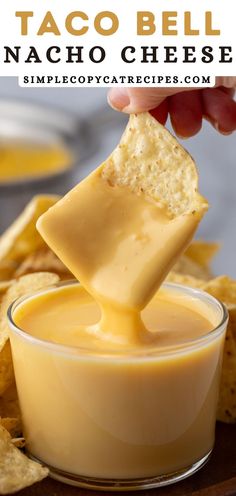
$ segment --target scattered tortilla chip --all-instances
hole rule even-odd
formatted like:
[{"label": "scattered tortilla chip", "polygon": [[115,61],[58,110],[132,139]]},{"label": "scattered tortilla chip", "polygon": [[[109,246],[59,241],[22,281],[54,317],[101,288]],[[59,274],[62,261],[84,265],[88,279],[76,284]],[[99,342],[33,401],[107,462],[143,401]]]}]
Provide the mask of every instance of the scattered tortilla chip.
[{"label": "scattered tortilla chip", "polygon": [[206,292],[208,292],[213,296],[221,300],[221,301],[229,303],[236,304],[236,281],[232,280],[230,277],[226,276],[219,276],[207,282],[204,288]]},{"label": "scattered tortilla chip", "polygon": [[191,260],[197,264],[204,268],[209,268],[209,265],[212,259],[219,250],[220,246],[218,243],[208,242],[207,242],[200,240],[194,240],[190,245],[185,252],[185,255]]},{"label": "scattered tortilla chip", "polygon": [[9,335],[9,330],[7,316],[7,312],[8,308],[13,301],[19,297],[56,283],[59,281],[59,276],[52,273],[44,272],[42,273],[36,273],[27,275],[20,278],[12,284],[2,298],[0,309],[0,396],[14,381],[14,374],[10,346],[8,341]]},{"label": "scattered tortilla chip", "polygon": [[19,405],[16,387],[15,382],[4,392],[4,393],[0,398],[0,417],[3,418],[15,418],[19,420],[19,424],[21,422],[21,418]]},{"label": "scattered tortilla chip", "polygon": [[57,274],[50,273],[46,272],[38,272],[40,273],[29,274],[21,277],[14,283],[10,287],[3,297],[0,310],[0,351],[3,346],[8,338],[9,332],[8,328],[7,315],[7,311],[10,304],[15,300],[20,297],[54,284],[58,282],[59,278]]},{"label": "scattered tortilla chip", "polygon": [[22,437],[18,437],[16,438],[12,438],[12,442],[14,445],[16,447],[20,449],[24,448],[25,446],[25,439]]},{"label": "scattered tortilla chip", "polygon": [[217,252],[219,248],[219,244],[210,242],[198,241],[198,240],[192,242],[185,252],[180,258],[173,268],[173,271],[177,273],[193,276],[193,277],[205,280],[210,280],[213,276],[210,265],[211,260]]},{"label": "scattered tortilla chip", "polygon": [[235,337],[236,333],[236,305],[226,304],[229,314],[229,318],[224,349],[223,362],[220,386],[220,394],[217,412],[217,419],[224,422],[231,423],[236,423],[236,341]]},{"label": "scattered tortilla chip", "polygon": [[0,418],[0,425],[1,425],[8,431],[12,438],[16,438],[21,435],[22,431],[22,428],[21,423],[19,418],[6,417],[4,418]]},{"label": "scattered tortilla chip", "polygon": [[6,291],[14,282],[14,280],[7,280],[3,281],[0,281],[0,299],[1,297]]},{"label": "scattered tortilla chip", "polygon": [[38,195],[40,196],[35,196],[25,208],[21,214],[5,232],[0,239],[0,263],[4,268],[4,264],[13,263],[23,259],[27,255],[35,250],[40,246],[44,246],[44,242],[37,231],[35,225],[39,216],[58,201],[59,197],[55,195]]},{"label": "scattered tortilla chip", "polygon": [[[11,385],[14,381],[14,373],[12,359],[11,349],[9,340],[4,340],[3,343],[2,347],[0,349],[0,397]],[[0,330],[0,347],[1,345],[1,328]],[[1,417],[1,413],[0,411],[0,415]]]},{"label": "scattered tortilla chip", "polygon": [[0,398],[0,423],[10,434],[14,438],[19,438],[19,436],[22,436],[22,426],[20,410],[19,405],[16,388],[14,383]]},{"label": "scattered tortilla chip", "polygon": [[171,271],[168,275],[166,281],[178,284],[181,284],[185,286],[189,286],[189,287],[202,289],[206,281],[203,279],[199,279],[191,275],[186,274],[182,274],[178,272]]},{"label": "scattered tortilla chip", "polygon": [[7,260],[1,261],[0,259],[0,281],[4,281],[12,279],[14,271],[16,270],[17,266],[17,262],[11,261],[5,261]]},{"label": "scattered tortilla chip", "polygon": [[51,250],[47,247],[46,247],[28,255],[20,265],[14,274],[14,277],[18,277],[29,273],[40,272],[52,272],[58,274],[62,280],[69,279],[74,277],[71,273],[67,268]]},{"label": "scattered tortilla chip", "polygon": [[208,280],[211,276],[210,270],[206,267],[203,267],[195,262],[189,258],[184,254],[183,254],[174,266],[172,270],[177,273],[187,275],[193,276],[193,277],[205,280]]},{"label": "scattered tortilla chip", "polygon": [[12,442],[10,434],[0,424],[0,493],[1,495],[13,493],[33,484],[34,483],[40,481],[48,475],[48,469],[33,461],[26,457],[19,449],[15,447],[13,442]]},{"label": "scattered tortilla chip", "polygon": [[208,207],[207,201],[198,193],[198,176],[195,164],[191,156],[164,127],[153,118],[150,113],[133,114],[130,117],[129,122],[119,144],[102,166],[102,177],[106,179],[110,185],[126,186],[130,190],[136,194],[142,194],[147,198],[165,208],[171,218],[186,213],[194,213],[198,211],[205,212]]}]

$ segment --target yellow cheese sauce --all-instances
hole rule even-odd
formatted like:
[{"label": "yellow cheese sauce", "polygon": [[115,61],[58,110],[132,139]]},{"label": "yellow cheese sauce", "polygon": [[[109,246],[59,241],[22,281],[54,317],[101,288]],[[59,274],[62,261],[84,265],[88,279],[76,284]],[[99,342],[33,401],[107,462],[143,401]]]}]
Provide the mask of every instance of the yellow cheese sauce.
[{"label": "yellow cheese sauce", "polygon": [[[136,347],[143,350],[154,346],[160,348],[178,345],[202,336],[214,328],[214,322],[208,321],[209,311],[198,303],[191,300],[180,301],[173,291],[160,290],[153,299],[142,312],[141,316],[145,327],[145,332],[139,332],[136,340],[130,338],[129,327],[119,328],[121,322],[117,321],[116,333],[102,332],[98,325],[101,318],[101,312],[99,306],[93,299],[81,286],[75,284],[71,286],[55,289],[32,298],[18,306],[14,313],[14,321],[22,329],[33,336],[50,342],[81,348],[86,348],[92,351],[103,351],[105,345],[106,351],[110,349],[116,352]],[[207,317],[203,314],[208,312]]]},{"label": "yellow cheese sauce", "polygon": [[16,180],[31,179],[52,174],[58,173],[71,167],[72,161],[72,157],[67,150],[60,146],[46,146],[17,144],[1,143],[0,141],[0,184]]},{"label": "yellow cheese sauce", "polygon": [[[47,290],[39,296],[30,296],[15,308],[13,318],[17,325],[30,334],[29,339],[25,339],[23,333],[12,333],[11,340],[16,379],[20,402],[27,449],[31,454],[53,467],[79,476],[122,479],[143,478],[171,473],[187,467],[204,457],[212,449],[214,441],[215,415],[223,345],[223,334],[210,338],[198,339],[219,324],[219,315],[199,299],[174,290],[160,290],[141,314],[147,330],[137,341],[125,339],[126,334],[118,327],[116,336],[106,331],[92,332],[91,328],[100,318],[99,307],[84,289],[76,285]],[[58,343],[67,346],[61,348],[51,343]],[[37,341],[31,337],[42,339]],[[147,336],[153,338],[147,341]]]},{"label": "yellow cheese sauce", "polygon": [[125,188],[112,186],[101,177],[101,166],[77,186],[38,220],[37,227],[46,242],[99,304],[101,309],[100,333],[113,333],[113,339],[116,340],[117,329],[124,329],[124,339],[135,345],[146,330],[140,317],[140,312],[153,296],[170,269],[189,242],[201,218],[201,213],[197,212],[179,216],[175,219],[170,219],[164,209]]}]

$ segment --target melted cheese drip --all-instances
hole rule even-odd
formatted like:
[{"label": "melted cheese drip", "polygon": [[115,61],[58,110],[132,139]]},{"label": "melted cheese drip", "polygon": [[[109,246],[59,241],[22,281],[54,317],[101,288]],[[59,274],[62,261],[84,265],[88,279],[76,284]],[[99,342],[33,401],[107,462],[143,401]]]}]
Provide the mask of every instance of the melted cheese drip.
[{"label": "melted cheese drip", "polygon": [[[141,347],[142,352],[154,347],[160,351],[166,346],[177,346],[204,335],[213,328],[216,319],[205,305],[196,300],[187,300],[173,290],[161,289],[141,313],[145,328],[145,332],[137,332],[138,325],[135,329],[134,335],[127,340],[127,336],[122,327],[116,327],[116,333],[111,335],[106,326],[104,333],[101,324],[101,309],[91,296],[80,285],[74,284],[73,285],[55,289],[29,299],[18,306],[14,313],[14,320],[19,327],[33,336],[56,343],[68,346],[83,347],[95,352],[107,350],[116,351],[133,348],[137,349]],[[129,315],[121,313],[119,324],[123,324],[121,319],[124,318],[125,325],[129,324]]]},{"label": "melted cheese drip", "polygon": [[69,193],[58,203],[41,217],[37,225],[40,232],[47,243],[99,304],[101,309],[101,319],[95,332],[108,335],[110,340],[115,342],[117,334],[123,333],[123,341],[136,344],[145,331],[140,312],[148,303],[192,237],[202,214],[196,212],[179,216],[171,220],[164,210],[143,197],[130,192],[126,188],[110,186],[101,176],[101,168],[99,168]]}]

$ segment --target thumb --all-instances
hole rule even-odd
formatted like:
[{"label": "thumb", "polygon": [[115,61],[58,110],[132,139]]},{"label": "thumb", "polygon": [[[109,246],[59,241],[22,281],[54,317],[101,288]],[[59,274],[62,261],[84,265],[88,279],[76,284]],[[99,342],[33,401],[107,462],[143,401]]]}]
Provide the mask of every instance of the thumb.
[{"label": "thumb", "polygon": [[[108,94],[108,102],[114,109],[128,113],[132,113],[146,111],[156,108],[169,96],[187,91],[199,90],[199,87],[188,87],[168,88],[152,87],[138,88],[112,88]],[[236,77],[216,77],[215,86],[223,86],[229,88],[236,88]]]},{"label": "thumb", "polygon": [[194,88],[162,88],[148,87],[146,88],[113,88],[109,91],[108,96],[108,102],[112,108],[121,111],[128,113],[131,113],[147,111],[155,108],[159,106],[167,97],[177,93],[189,90]]},{"label": "thumb", "polygon": [[216,86],[222,86],[228,88],[236,88],[236,77],[228,76],[230,77],[216,77]]}]

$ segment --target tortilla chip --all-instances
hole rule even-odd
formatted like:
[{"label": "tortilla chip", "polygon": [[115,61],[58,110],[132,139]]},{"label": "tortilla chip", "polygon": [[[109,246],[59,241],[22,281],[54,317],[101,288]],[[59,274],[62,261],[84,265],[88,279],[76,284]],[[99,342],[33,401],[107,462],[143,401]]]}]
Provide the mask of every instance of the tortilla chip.
[{"label": "tortilla chip", "polygon": [[22,277],[12,284],[8,290],[5,294],[2,300],[0,311],[0,350],[2,349],[9,336],[9,333],[7,317],[7,312],[8,308],[13,301],[20,297],[31,293],[41,289],[48,286],[53,285],[59,281],[59,277],[55,274],[46,272],[39,273],[29,274]]},{"label": "tortilla chip", "polygon": [[17,438],[12,438],[12,442],[14,445],[16,447],[20,449],[24,448],[26,443],[25,444],[25,439],[22,437],[15,437]]},{"label": "tortilla chip", "polygon": [[236,342],[235,338],[236,334],[236,305],[226,304],[229,312],[229,321],[227,329],[223,358],[223,362],[220,386],[220,393],[217,414],[217,419],[224,422],[231,423],[236,423]]},{"label": "tortilla chip", "polygon": [[40,196],[35,196],[25,208],[21,214],[5,232],[0,239],[0,263],[4,268],[4,264],[8,267],[9,262],[14,264],[16,262],[23,259],[26,256],[45,244],[36,229],[35,225],[39,216],[58,201],[59,197],[55,195],[38,195]]},{"label": "tortilla chip", "polygon": [[181,274],[177,272],[173,271],[171,271],[168,275],[167,279],[166,280],[167,282],[171,282],[176,284],[180,284],[185,286],[189,286],[189,287],[202,289],[206,281],[202,279],[199,279],[193,276],[186,274]]},{"label": "tortilla chip", "polygon": [[7,315],[7,311],[11,303],[19,297],[38,290],[48,286],[53,285],[59,281],[59,278],[56,274],[45,272],[43,273],[36,273],[27,275],[20,278],[12,284],[2,298],[0,309],[0,395],[2,395],[7,388],[14,382],[14,374],[11,354],[10,345],[8,341],[9,335],[9,329]]},{"label": "tortilla chip", "polygon": [[3,418],[13,418],[18,419],[19,423],[21,423],[21,417],[18,399],[16,387],[15,382],[4,392],[4,393],[0,398],[0,417]]},{"label": "tortilla chip", "polygon": [[[12,360],[10,344],[8,340],[0,345],[0,397],[8,387],[12,384],[14,380],[14,376]],[[0,284],[0,306],[5,293],[10,287],[14,283],[14,279],[9,281],[5,281]],[[0,328],[0,344],[1,342],[1,326]],[[1,417],[1,410],[0,415]]]},{"label": "tortilla chip", "polygon": [[195,164],[191,156],[164,127],[153,118],[149,112],[131,115],[126,129],[119,144],[102,166],[102,176],[112,186],[124,186],[136,194],[142,195],[158,204],[166,210],[172,218],[183,214],[207,211],[208,206],[207,202],[198,192],[198,176]]},{"label": "tortilla chip", "polygon": [[52,272],[58,274],[62,280],[69,279],[74,277],[71,273],[67,268],[51,250],[47,246],[27,256],[14,273],[14,277],[18,277],[29,273],[40,272]]},{"label": "tortilla chip", "polygon": [[205,280],[207,280],[211,277],[211,273],[207,267],[203,267],[195,262],[189,258],[184,254],[183,254],[174,266],[172,270],[177,273],[187,275],[193,276],[193,277]]},{"label": "tortilla chip", "polygon": [[213,296],[221,300],[221,301],[233,304],[236,304],[236,281],[227,276],[219,276],[207,282],[204,288],[206,292],[208,292]]},{"label": "tortilla chip", "polygon": [[200,241],[193,241],[182,256],[180,258],[175,265],[172,270],[176,273],[193,276],[193,277],[205,280],[210,280],[213,276],[210,265],[210,263],[213,257],[217,252],[220,246],[216,243]]},{"label": "tortilla chip", "polygon": [[14,271],[16,270],[17,266],[17,262],[5,260],[3,261],[0,260],[0,281],[4,281],[12,279]]},{"label": "tortilla chip", "polygon": [[185,256],[190,260],[191,260],[203,268],[209,268],[210,263],[212,259],[219,250],[220,246],[218,243],[208,242],[207,242],[200,240],[194,240],[190,245],[185,252]]},{"label": "tortilla chip", "polygon": [[14,280],[7,280],[3,281],[0,281],[0,299],[1,297],[6,291],[14,282]]},{"label": "tortilla chip", "polygon": [[12,442],[10,434],[0,424],[0,493],[1,495],[13,493],[33,484],[34,483],[40,481],[48,475],[48,469],[33,461],[26,457],[19,449],[15,447],[13,442]]},{"label": "tortilla chip", "polygon": [[19,438],[19,436],[22,436],[22,426],[20,410],[19,405],[16,388],[14,383],[3,395],[0,399],[0,424],[10,433],[13,438]]},{"label": "tortilla chip", "polygon": [[0,425],[1,425],[8,431],[11,436],[11,437],[16,438],[21,435],[22,431],[22,428],[21,423],[19,418],[16,418],[7,417],[3,418],[0,418]]},{"label": "tortilla chip", "polygon": [[[14,381],[14,373],[12,360],[11,349],[9,340],[6,340],[0,350],[0,397],[11,385]],[[1,342],[1,329],[0,331],[0,344]],[[0,415],[1,417],[1,413],[0,411]]]}]

